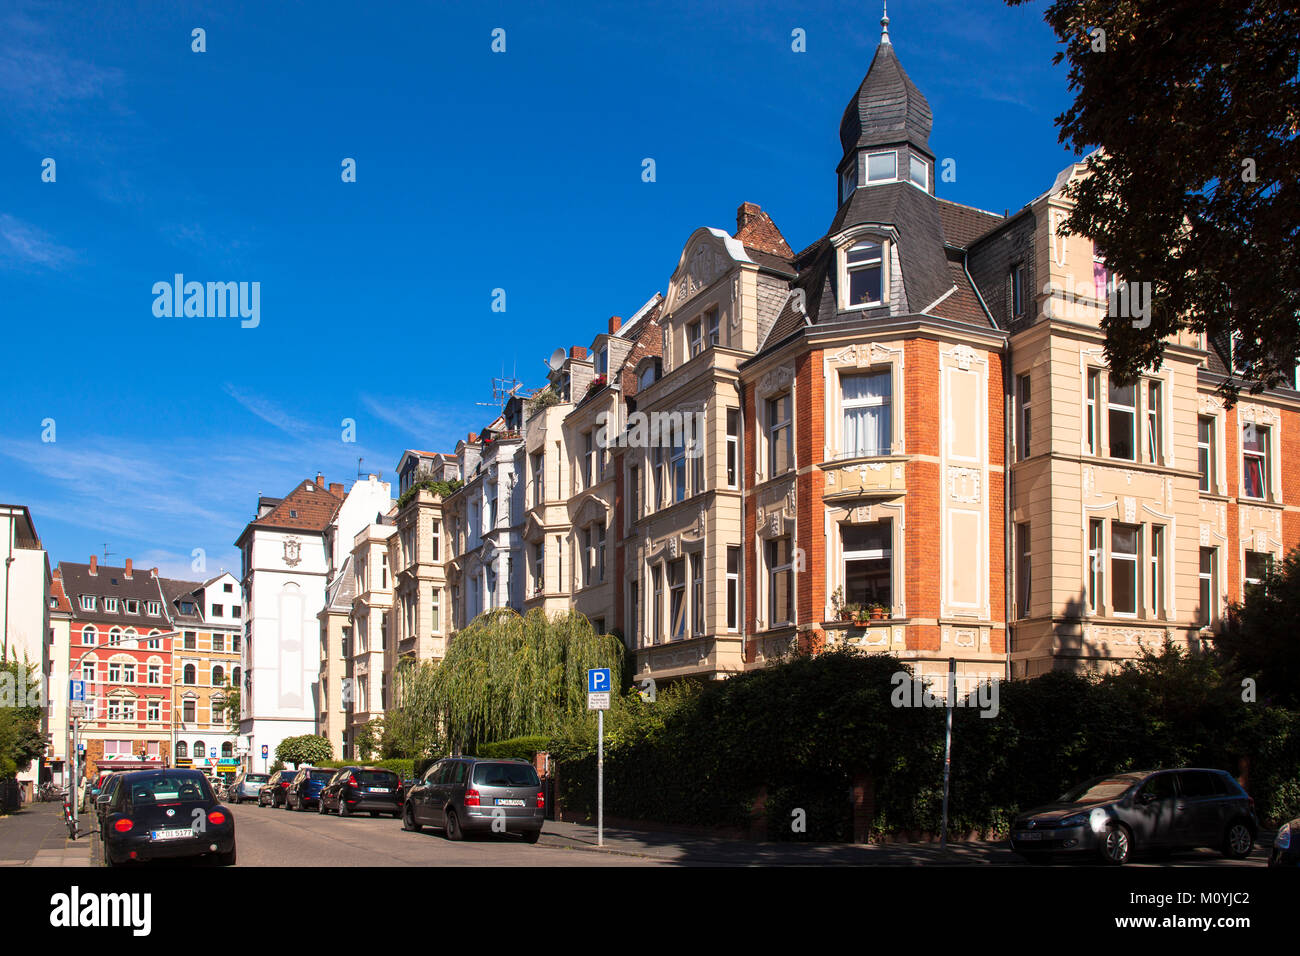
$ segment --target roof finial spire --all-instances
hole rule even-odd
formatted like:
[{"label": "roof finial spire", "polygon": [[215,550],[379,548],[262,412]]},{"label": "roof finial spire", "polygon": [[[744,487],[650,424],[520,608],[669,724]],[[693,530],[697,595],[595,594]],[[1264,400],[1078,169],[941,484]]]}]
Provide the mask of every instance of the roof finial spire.
[{"label": "roof finial spire", "polygon": [[883,14],[881,20],[882,31],[881,44],[891,44],[888,32],[889,19],[887,13],[887,0],[882,0]]}]

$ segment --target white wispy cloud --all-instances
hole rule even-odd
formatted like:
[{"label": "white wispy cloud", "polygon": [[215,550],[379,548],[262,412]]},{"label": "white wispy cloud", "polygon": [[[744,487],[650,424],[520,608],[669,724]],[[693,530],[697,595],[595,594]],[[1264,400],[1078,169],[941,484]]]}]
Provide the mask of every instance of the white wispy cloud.
[{"label": "white wispy cloud", "polygon": [[0,217],[0,262],[6,262],[52,268],[76,259],[73,250],[56,242],[45,232],[5,212]]},{"label": "white wispy cloud", "polygon": [[295,417],[268,399],[245,392],[226,382],[223,386],[224,391],[246,410],[265,422],[293,437],[306,438],[312,433],[314,426]]}]

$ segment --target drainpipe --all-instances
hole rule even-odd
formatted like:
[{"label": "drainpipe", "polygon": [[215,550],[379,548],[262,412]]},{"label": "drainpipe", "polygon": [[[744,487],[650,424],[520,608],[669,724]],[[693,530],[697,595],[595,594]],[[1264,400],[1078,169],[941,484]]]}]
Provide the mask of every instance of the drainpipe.
[{"label": "drainpipe", "polygon": [[7,514],[9,532],[7,536],[8,553],[5,562],[5,589],[4,600],[5,604],[3,628],[3,649],[0,653],[0,660],[8,661],[8,630],[10,611],[9,599],[11,566],[14,560],[13,555],[13,550],[15,531],[16,515],[11,512]]}]

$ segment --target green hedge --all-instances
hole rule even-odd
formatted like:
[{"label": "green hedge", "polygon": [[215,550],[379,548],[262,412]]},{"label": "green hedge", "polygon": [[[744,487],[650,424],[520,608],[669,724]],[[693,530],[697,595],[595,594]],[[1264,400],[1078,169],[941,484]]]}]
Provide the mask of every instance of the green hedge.
[{"label": "green hedge", "polygon": [[516,758],[531,761],[536,753],[547,751],[550,744],[550,737],[537,735],[517,737],[497,742],[480,744],[477,749],[477,756],[495,759]]},{"label": "green hedge", "polygon": [[410,779],[414,777],[413,760],[408,758],[392,758],[372,761],[350,760],[333,760],[320,762],[314,765],[324,768],[341,768],[351,766],[357,766],[374,767],[393,771],[403,779]]},{"label": "green hedge", "polygon": [[[868,774],[874,787],[874,832],[937,831],[941,821],[944,708],[893,706],[894,675],[909,668],[896,657],[836,650],[813,657],[798,657],[722,681],[660,689],[656,704],[630,694],[618,699],[606,718],[605,807],[610,815],[670,824],[743,827],[751,824],[755,797],[766,788],[765,822],[769,839],[842,841],[851,837],[850,787],[855,774]],[[1266,825],[1300,815],[1300,713],[1241,700],[1240,688],[1222,677],[1207,657],[1187,658],[1171,650],[1118,674],[1096,679],[1060,673],[998,685],[998,714],[988,719],[973,707],[955,708],[950,801],[950,831],[1001,835],[1018,812],[1050,801],[1072,786],[1099,774],[1190,765],[1220,768],[1237,775],[1249,767],[1248,788]],[[558,796],[566,810],[594,813],[594,721],[584,716],[564,726],[550,747],[558,768]],[[792,814],[801,809],[806,831],[791,831]]]}]

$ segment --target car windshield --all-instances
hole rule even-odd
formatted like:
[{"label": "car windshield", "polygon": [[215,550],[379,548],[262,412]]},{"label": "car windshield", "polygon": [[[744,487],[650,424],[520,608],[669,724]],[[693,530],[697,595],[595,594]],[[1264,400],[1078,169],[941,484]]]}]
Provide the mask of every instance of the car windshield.
[{"label": "car windshield", "polygon": [[398,779],[394,773],[386,771],[371,771],[363,770],[356,773],[359,784],[363,786],[394,787],[398,786]]},{"label": "car windshield", "polygon": [[327,770],[323,770],[321,771],[312,771],[309,779],[320,782],[328,782],[334,775],[335,771]]},{"label": "car windshield", "polygon": [[1063,794],[1057,801],[1061,803],[1080,804],[1095,803],[1115,799],[1121,796],[1134,785],[1135,781],[1128,777],[1100,777],[1091,780]]},{"label": "car windshield", "polygon": [[159,804],[183,802],[213,802],[213,797],[206,781],[201,778],[186,776],[165,774],[158,777],[146,778],[130,782],[132,803],[138,804]]},{"label": "car windshield", "polygon": [[244,783],[265,783],[269,780],[269,776],[265,774],[249,774],[244,779]]},{"label": "car windshield", "polygon": [[507,787],[533,787],[539,785],[537,774],[532,765],[520,763],[482,763],[475,766],[473,780],[476,785]]}]

